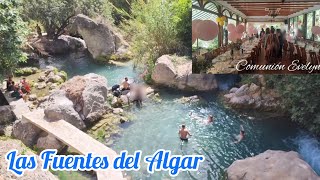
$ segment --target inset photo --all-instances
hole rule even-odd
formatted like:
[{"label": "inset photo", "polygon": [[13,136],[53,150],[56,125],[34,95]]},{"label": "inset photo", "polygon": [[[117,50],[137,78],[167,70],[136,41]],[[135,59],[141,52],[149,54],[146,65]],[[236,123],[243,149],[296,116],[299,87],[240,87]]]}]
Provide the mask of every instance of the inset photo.
[{"label": "inset photo", "polygon": [[192,47],[193,73],[222,74],[311,74],[320,72],[320,1],[316,0],[305,0],[301,1],[291,0],[258,0],[254,1],[242,0],[225,0],[221,1],[207,0],[192,0]]}]

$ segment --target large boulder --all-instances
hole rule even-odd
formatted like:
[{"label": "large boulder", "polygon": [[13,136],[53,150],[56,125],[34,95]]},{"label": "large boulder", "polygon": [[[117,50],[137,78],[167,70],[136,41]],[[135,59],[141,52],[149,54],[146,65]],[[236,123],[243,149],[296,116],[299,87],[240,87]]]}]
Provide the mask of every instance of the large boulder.
[{"label": "large boulder", "polygon": [[184,57],[180,57],[167,55],[164,55],[157,59],[155,67],[152,73],[152,79],[156,84],[171,87],[177,88],[183,90],[190,90],[207,91],[217,89],[218,87],[217,81],[214,75],[202,74],[192,74],[192,62]]},{"label": "large boulder", "polygon": [[238,109],[255,109],[265,111],[273,111],[282,110],[283,108],[281,104],[281,98],[277,92],[275,90],[271,89],[265,89],[267,88],[261,86],[261,84],[258,85],[254,83],[250,83],[252,84],[245,84],[243,85],[239,88],[233,88],[226,94],[224,96],[226,100],[227,104],[228,104],[232,107]]},{"label": "large boulder", "polygon": [[69,28],[70,32],[74,32],[80,34],[83,38],[87,46],[89,51],[95,60],[96,59],[110,57],[113,55],[119,55],[127,53],[128,44],[124,40],[122,36],[111,26],[111,23],[99,23],[82,14],[79,14],[72,19],[72,22]]},{"label": "large boulder", "polygon": [[49,55],[49,54],[53,55],[60,54],[67,54],[71,52],[81,51],[85,49],[86,49],[86,45],[84,41],[82,39],[73,37],[66,35],[61,35],[58,39],[54,40],[49,40],[46,38],[42,38],[32,43],[31,46],[37,51],[41,54],[45,55]]},{"label": "large boulder", "polygon": [[58,90],[54,92],[49,96],[48,100],[48,104],[49,104],[45,110],[44,109],[45,117],[48,121],[64,120],[70,123],[76,127],[80,129],[84,129],[86,127],[78,112],[75,111],[73,102],[69,99],[66,96],[66,92],[62,90]]},{"label": "large boulder", "polygon": [[3,106],[0,106],[0,136],[5,134],[7,125],[12,123],[16,118],[12,110],[11,106],[7,105]]},{"label": "large boulder", "polygon": [[22,120],[16,120],[13,126],[12,136],[20,140],[26,145],[30,147],[37,143],[36,142],[42,130],[37,127],[31,123],[26,121],[22,119]]},{"label": "large boulder", "polygon": [[68,45],[68,49],[74,51],[81,51],[87,48],[84,40],[79,38],[66,35],[62,35],[57,39],[62,40]]},{"label": "large boulder", "polygon": [[37,145],[36,143],[37,148],[42,150],[43,149],[57,149],[58,151],[62,149],[62,148],[66,146],[60,141],[54,137],[55,136],[49,134],[45,132],[42,132],[40,136],[37,141]]},{"label": "large boulder", "polygon": [[320,178],[306,162],[302,160],[297,152],[292,151],[288,152],[268,150],[256,156],[247,158],[242,160],[238,160],[232,163],[230,167],[227,169],[228,179],[233,180],[245,179],[252,180],[256,179],[263,180],[279,179],[284,180],[319,180]]},{"label": "large boulder", "polygon": [[7,153],[12,150],[14,150],[14,149],[18,151],[19,155],[23,154],[24,155],[32,155],[36,156],[38,165],[38,167],[42,167],[43,163],[38,156],[38,155],[34,154],[30,149],[25,147],[26,146],[21,143],[21,141],[12,139],[6,139],[4,140],[0,139],[0,179],[5,180],[12,180],[16,179],[23,180],[58,180],[58,178],[49,171],[44,171],[40,169],[42,168],[37,168],[33,171],[25,171],[24,175],[20,177],[15,176],[15,175],[8,171],[7,170],[8,163],[5,158],[6,154]]},{"label": "large boulder", "polygon": [[0,125],[5,125],[10,123],[14,121],[15,119],[15,117],[13,113],[10,105],[6,105],[4,106],[0,106]]},{"label": "large boulder", "polygon": [[107,80],[105,77],[95,74],[91,73],[84,76],[76,76],[72,78],[63,84],[60,89],[52,92],[48,99],[41,103],[40,106],[44,108],[45,116],[48,121],[53,121],[62,119],[72,124],[80,129],[85,129],[87,123],[91,123],[96,121],[100,119],[105,113],[107,108],[107,104],[106,104],[108,92],[107,85]]},{"label": "large boulder", "polygon": [[105,111],[105,107],[107,99],[108,92],[107,85],[107,80],[105,77],[95,74],[91,73],[84,76],[78,76],[74,77],[61,86],[61,89],[65,91],[68,98],[72,101],[77,112],[79,113],[83,120],[91,122],[97,120],[102,117]]}]

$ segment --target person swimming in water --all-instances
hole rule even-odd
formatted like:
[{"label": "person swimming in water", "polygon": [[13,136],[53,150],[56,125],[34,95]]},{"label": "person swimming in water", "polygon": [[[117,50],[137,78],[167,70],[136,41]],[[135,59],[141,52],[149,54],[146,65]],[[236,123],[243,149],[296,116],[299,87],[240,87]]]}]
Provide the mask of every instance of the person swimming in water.
[{"label": "person swimming in water", "polygon": [[233,142],[235,143],[238,143],[242,141],[244,139],[245,133],[244,129],[242,125],[240,125],[240,134],[237,136],[236,137],[237,140]]},{"label": "person swimming in water", "polygon": [[178,134],[180,135],[180,139],[183,141],[188,141],[188,136],[191,137],[192,136],[188,130],[187,130],[185,125],[183,124],[182,123],[181,129],[180,129]]},{"label": "person swimming in water", "polygon": [[215,122],[214,121],[213,116],[211,115],[209,115],[207,120],[205,121],[207,125],[208,124]]}]

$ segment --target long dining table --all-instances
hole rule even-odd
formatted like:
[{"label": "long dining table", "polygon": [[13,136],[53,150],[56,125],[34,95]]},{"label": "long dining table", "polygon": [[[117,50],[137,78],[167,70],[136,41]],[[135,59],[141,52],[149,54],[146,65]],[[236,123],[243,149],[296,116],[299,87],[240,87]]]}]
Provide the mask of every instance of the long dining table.
[{"label": "long dining table", "polygon": [[207,70],[207,73],[218,74],[237,74],[238,72],[236,69],[236,65],[241,61],[246,59],[251,56],[251,53],[254,48],[258,45],[259,41],[259,39],[255,38],[255,39],[251,41],[247,40],[242,44],[243,54],[240,49],[239,51],[234,51],[233,55],[231,55],[231,50],[229,50],[213,59],[211,64],[213,64],[211,68]]}]

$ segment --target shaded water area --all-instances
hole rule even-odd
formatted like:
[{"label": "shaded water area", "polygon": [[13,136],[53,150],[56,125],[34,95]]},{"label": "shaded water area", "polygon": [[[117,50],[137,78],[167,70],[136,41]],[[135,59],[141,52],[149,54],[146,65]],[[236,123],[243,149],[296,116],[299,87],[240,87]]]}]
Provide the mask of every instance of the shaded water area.
[{"label": "shaded water area", "polygon": [[[145,162],[141,161],[141,169],[136,172],[127,172],[134,179],[201,179],[219,179],[223,170],[229,166],[233,161],[256,155],[263,152],[268,149],[289,151],[292,150],[299,152],[304,159],[309,163],[318,174],[320,174],[320,145],[318,140],[307,133],[302,131],[287,118],[254,118],[237,113],[225,107],[218,97],[218,92],[196,93],[188,93],[167,89],[160,89],[159,91],[162,101],[161,103],[151,102],[145,102],[142,109],[132,108],[133,118],[132,122],[123,125],[123,131],[119,135],[115,137],[113,146],[111,147],[119,153],[122,150],[128,150],[130,154],[137,150],[142,150],[143,156],[148,155],[152,155],[156,150],[161,149],[171,150],[173,154],[181,155],[186,154],[201,154],[205,156],[206,160],[201,164],[198,172],[181,172],[176,178],[171,178],[168,172],[156,172],[153,174],[147,174]],[[107,77],[110,86],[119,82],[122,78],[126,76],[137,79],[138,73],[133,71],[131,63],[123,67],[108,65],[97,65],[89,62],[88,57],[84,56],[76,60],[72,57],[62,57],[50,60],[46,62],[47,65],[51,64],[67,72],[69,77],[90,73],[96,73]],[[178,129],[181,124],[185,124],[193,135],[187,143],[181,143],[178,137]],[[219,89],[225,90],[231,87],[234,83],[235,77],[223,75],[218,77],[219,83]],[[199,95],[203,101],[195,104],[182,104],[173,100],[183,97],[183,96]],[[239,128],[242,124],[246,132],[246,137],[241,143],[237,144],[233,143],[235,135],[239,134]],[[203,121],[207,119],[208,114],[212,114],[215,118],[215,123],[206,125]]]}]

